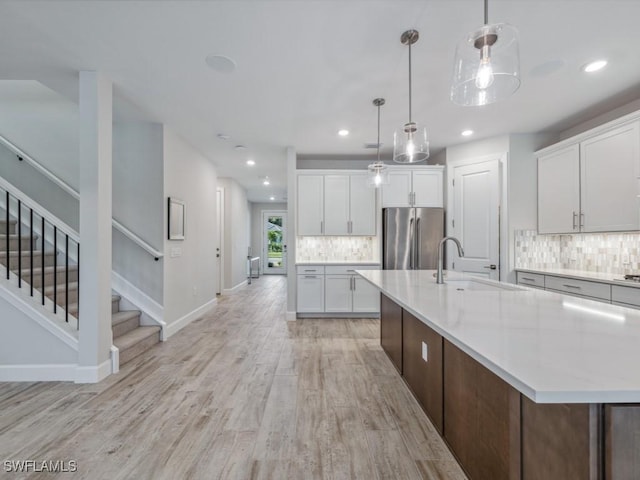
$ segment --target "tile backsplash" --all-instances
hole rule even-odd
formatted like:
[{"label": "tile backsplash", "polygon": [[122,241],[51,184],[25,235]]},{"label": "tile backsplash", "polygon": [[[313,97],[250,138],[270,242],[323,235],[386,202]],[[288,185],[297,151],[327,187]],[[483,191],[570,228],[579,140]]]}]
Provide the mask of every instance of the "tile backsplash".
[{"label": "tile backsplash", "polygon": [[378,241],[376,237],[342,236],[321,236],[315,237],[304,236],[296,238],[296,261],[301,262],[341,262],[345,261],[374,262],[379,261]]},{"label": "tile backsplash", "polygon": [[536,231],[528,230],[520,230],[515,232],[515,258],[516,268],[560,268],[605,273],[621,274],[640,273],[640,233],[569,234],[565,235],[538,235]]}]

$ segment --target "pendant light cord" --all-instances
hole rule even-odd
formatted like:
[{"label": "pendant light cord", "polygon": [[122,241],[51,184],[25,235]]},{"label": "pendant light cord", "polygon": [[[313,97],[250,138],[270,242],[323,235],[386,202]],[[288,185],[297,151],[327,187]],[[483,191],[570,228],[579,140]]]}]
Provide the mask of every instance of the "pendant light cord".
[{"label": "pendant light cord", "polygon": [[378,112],[377,113],[377,127],[378,125],[377,134],[377,162],[379,165],[380,161],[380,105],[378,105],[377,108]]},{"label": "pendant light cord", "polygon": [[408,61],[409,69],[409,123],[413,122],[412,121],[412,76],[411,74],[412,70],[412,66],[411,59],[412,61],[411,52],[411,46],[412,42],[410,39],[408,43],[409,51],[409,63]]},{"label": "pendant light cord", "polygon": [[488,0],[484,0],[484,24],[487,25],[488,25]]}]

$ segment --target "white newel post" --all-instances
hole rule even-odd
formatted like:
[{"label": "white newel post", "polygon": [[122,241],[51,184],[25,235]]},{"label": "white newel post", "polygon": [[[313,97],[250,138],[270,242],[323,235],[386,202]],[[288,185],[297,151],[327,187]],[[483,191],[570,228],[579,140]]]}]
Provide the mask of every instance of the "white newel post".
[{"label": "white newel post", "polygon": [[111,374],[110,349],[112,343],[111,316],[112,220],[112,82],[97,72],[82,71],[80,75],[79,90],[79,134],[80,240],[80,281],[79,316],[80,321],[79,338],[79,365],[77,382],[97,382]]}]

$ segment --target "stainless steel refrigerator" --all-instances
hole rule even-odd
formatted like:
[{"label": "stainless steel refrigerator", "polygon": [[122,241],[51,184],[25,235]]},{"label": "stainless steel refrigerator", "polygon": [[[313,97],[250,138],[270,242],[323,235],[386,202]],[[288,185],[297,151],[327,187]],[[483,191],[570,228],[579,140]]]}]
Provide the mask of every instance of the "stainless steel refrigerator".
[{"label": "stainless steel refrigerator", "polygon": [[419,208],[407,207],[405,208],[383,208],[383,269],[397,270],[410,269],[436,269],[438,244],[443,237],[444,225],[444,208]]}]

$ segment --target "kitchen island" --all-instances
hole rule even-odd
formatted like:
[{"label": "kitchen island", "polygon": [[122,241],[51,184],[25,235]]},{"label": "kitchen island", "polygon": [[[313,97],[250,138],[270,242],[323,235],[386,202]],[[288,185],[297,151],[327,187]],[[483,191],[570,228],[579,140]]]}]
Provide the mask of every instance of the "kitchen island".
[{"label": "kitchen island", "polygon": [[640,311],[544,291],[450,274],[443,285],[436,284],[432,271],[369,270],[357,272],[381,291],[381,344],[471,479],[640,479]]}]

